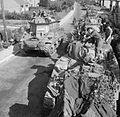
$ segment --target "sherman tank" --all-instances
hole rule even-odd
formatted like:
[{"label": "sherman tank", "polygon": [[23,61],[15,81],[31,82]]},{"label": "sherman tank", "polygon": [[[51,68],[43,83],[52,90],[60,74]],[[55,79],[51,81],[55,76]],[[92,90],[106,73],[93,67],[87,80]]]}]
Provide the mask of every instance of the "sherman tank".
[{"label": "sherman tank", "polygon": [[38,17],[36,18],[30,22],[29,23],[30,27],[30,31],[29,32],[25,32],[22,37],[21,45],[21,49],[25,51],[23,52],[27,52],[31,50],[37,50],[42,51],[48,56],[52,56],[56,51],[56,50],[62,41],[65,35],[64,32],[64,30],[59,27],[59,21],[55,21],[54,19],[41,17]]}]

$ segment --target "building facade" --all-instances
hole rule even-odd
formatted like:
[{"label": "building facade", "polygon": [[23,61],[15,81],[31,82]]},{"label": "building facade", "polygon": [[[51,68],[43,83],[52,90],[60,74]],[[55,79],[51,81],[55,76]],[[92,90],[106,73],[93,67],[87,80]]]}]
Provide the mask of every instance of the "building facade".
[{"label": "building facade", "polygon": [[[30,6],[32,5],[32,1],[31,3],[32,0],[3,0],[4,4],[4,8],[6,11],[13,12],[18,12],[19,13],[28,11]],[[0,9],[1,11],[1,6]]]}]

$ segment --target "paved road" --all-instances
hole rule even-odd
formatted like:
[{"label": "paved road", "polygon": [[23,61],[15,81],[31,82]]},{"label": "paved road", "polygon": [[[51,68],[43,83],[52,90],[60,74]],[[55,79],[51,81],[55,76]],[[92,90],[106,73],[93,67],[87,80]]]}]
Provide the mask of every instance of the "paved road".
[{"label": "paved road", "polygon": [[[47,86],[47,81],[48,83],[49,77],[45,75],[48,74],[52,71],[54,63],[55,63],[58,57],[64,54],[63,49],[65,48],[62,46],[60,46],[58,50],[58,53],[56,54],[51,58],[47,57],[42,53],[41,54],[37,52],[33,51],[25,56],[23,52],[18,53],[16,56],[14,56],[5,62],[0,64],[0,117],[36,117],[36,116],[29,114],[27,105],[28,105],[28,99],[27,101],[28,96],[28,92],[29,92],[36,95],[37,94],[39,94],[43,96],[45,87]],[[18,103],[18,105],[15,104]]]},{"label": "paved road", "polygon": [[[28,85],[31,81],[37,77],[45,71],[51,69],[54,63],[54,58],[52,61],[50,58],[46,57],[38,57],[36,52],[36,54],[32,54],[32,56],[21,56],[22,54],[17,55],[19,56],[15,56],[12,58],[13,59],[6,62],[8,63],[1,64],[0,69],[0,117],[8,117],[9,107],[10,107],[16,103],[23,104],[27,105],[28,101],[27,101]],[[43,80],[42,83],[43,84],[36,84],[38,88],[39,86],[40,85],[44,85],[46,81],[46,79],[44,79],[44,81],[41,77],[42,81]],[[18,117],[16,116],[9,116],[12,117]],[[11,111],[11,113],[15,113],[13,112]],[[20,115],[21,113],[20,111],[20,113],[18,112]],[[19,117],[24,117],[22,116],[21,116]],[[39,79],[38,82],[39,83]],[[18,108],[17,110],[19,110]],[[34,86],[33,87],[34,89]],[[18,107],[19,109],[19,106]]]}]

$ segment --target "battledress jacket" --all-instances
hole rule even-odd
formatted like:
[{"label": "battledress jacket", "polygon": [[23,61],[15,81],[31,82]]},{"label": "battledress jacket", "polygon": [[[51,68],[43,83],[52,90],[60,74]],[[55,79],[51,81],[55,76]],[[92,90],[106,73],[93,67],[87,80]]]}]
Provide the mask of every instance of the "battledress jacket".
[{"label": "battledress jacket", "polygon": [[87,38],[89,38],[85,41],[93,44],[95,44],[97,50],[100,50],[101,49],[103,44],[103,40],[101,36],[98,32],[94,30],[90,35],[87,35]]}]

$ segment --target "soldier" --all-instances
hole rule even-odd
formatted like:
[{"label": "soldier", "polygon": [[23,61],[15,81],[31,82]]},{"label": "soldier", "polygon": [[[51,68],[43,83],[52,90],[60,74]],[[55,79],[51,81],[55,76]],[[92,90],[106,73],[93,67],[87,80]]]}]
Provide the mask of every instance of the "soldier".
[{"label": "soldier", "polygon": [[103,40],[101,36],[96,30],[91,27],[87,28],[87,35],[85,36],[85,40],[84,40],[87,44],[87,42],[90,43],[95,44],[96,55],[98,55],[100,52],[103,45]]},{"label": "soldier", "polygon": [[45,12],[43,10],[41,13],[41,17],[45,17]]},{"label": "soldier", "polygon": [[79,35],[80,37],[79,32],[79,30],[77,26],[74,26],[74,29],[72,33],[71,32],[72,36],[72,40],[79,40]]},{"label": "soldier", "polygon": [[39,18],[41,15],[41,10],[39,10],[38,15]]},{"label": "soldier", "polygon": [[37,14],[34,10],[33,12],[32,19],[35,19],[36,18],[36,14]]},{"label": "soldier", "polygon": [[31,22],[35,22],[35,18],[37,17],[37,14],[34,10],[33,12]]},{"label": "soldier", "polygon": [[105,41],[108,43],[110,43],[112,38],[112,35],[113,31],[108,22],[106,23],[105,34]]},{"label": "soldier", "polygon": [[101,23],[100,30],[102,34],[104,31],[104,26],[106,21],[105,18],[104,18],[101,16],[99,16],[100,21],[101,19]]}]

